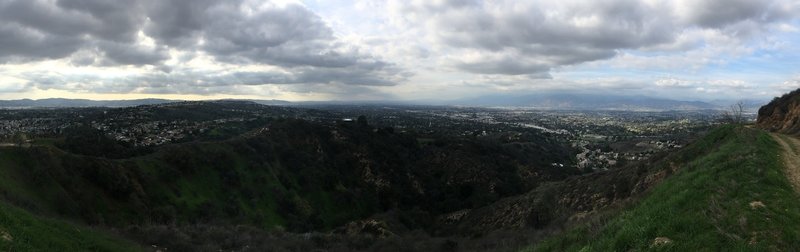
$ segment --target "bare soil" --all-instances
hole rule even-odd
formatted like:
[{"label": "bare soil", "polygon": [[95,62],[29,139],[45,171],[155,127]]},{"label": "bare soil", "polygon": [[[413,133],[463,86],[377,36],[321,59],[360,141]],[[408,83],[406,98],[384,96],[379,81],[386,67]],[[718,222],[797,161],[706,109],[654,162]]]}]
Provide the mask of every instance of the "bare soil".
[{"label": "bare soil", "polygon": [[783,149],[782,158],[785,165],[785,172],[787,177],[796,191],[800,193],[800,139],[791,136],[773,133],[771,134],[775,141],[779,143]]}]

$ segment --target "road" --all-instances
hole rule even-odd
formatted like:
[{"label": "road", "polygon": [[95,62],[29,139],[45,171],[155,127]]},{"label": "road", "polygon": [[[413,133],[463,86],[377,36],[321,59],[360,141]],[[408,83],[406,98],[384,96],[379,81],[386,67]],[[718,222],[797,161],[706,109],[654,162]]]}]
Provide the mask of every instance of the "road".
[{"label": "road", "polygon": [[782,157],[783,161],[785,165],[785,172],[787,177],[794,187],[795,191],[800,192],[800,140],[795,137],[790,136],[781,134],[771,133],[772,137],[780,144],[783,150]]}]

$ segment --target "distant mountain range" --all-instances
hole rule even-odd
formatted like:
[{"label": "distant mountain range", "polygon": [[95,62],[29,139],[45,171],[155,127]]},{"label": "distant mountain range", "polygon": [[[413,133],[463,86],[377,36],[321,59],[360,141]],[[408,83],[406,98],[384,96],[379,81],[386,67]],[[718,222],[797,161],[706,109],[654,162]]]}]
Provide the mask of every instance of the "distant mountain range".
[{"label": "distant mountain range", "polygon": [[30,99],[10,100],[0,100],[0,107],[7,108],[22,108],[45,107],[52,108],[75,107],[123,107],[143,105],[161,104],[162,103],[176,102],[178,100],[152,99],[122,100],[99,100],[77,99],[51,98],[45,99],[34,100]]},{"label": "distant mountain range", "polygon": [[[640,96],[612,95],[580,94],[570,93],[543,93],[539,94],[507,95],[489,95],[466,99],[446,101],[315,101],[293,102],[277,100],[226,99],[233,100],[249,101],[265,105],[285,106],[298,105],[310,105],[314,106],[327,105],[362,105],[366,104],[377,105],[393,104],[398,105],[439,105],[462,106],[491,107],[513,107],[558,110],[620,110],[643,111],[692,110],[721,110],[728,109],[730,105],[735,104],[737,100],[686,101]],[[0,100],[0,108],[55,108],[78,107],[122,107],[168,103],[182,100],[154,99],[116,100],[97,100],[52,98],[35,100],[30,99],[10,100]],[[744,106],[746,111],[754,112],[768,101],[750,100],[744,100]]]},{"label": "distant mountain range", "polygon": [[[115,100],[99,100],[77,99],[53,98],[35,100],[31,99],[7,100],[0,100],[0,108],[56,108],[79,107],[126,107],[144,105],[148,105],[168,103],[182,101],[180,100],[156,99]],[[288,105],[292,103],[287,101],[277,100],[245,100],[265,105]]]},{"label": "distant mountain range", "polygon": [[[567,110],[627,110],[650,111],[681,110],[706,110],[725,109],[738,101],[731,100],[715,100],[710,102],[696,101],[685,101],[643,96],[607,95],[562,93],[544,93],[540,94],[512,95],[487,95],[469,99],[453,100],[449,105],[504,107],[520,107],[542,109]],[[757,109],[763,102],[752,100],[744,101],[745,107]]]}]

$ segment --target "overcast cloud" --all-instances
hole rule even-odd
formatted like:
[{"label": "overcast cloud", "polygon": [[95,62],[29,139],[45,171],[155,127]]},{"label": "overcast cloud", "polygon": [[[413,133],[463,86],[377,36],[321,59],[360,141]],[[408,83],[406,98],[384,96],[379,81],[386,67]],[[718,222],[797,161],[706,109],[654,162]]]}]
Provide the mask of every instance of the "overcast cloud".
[{"label": "overcast cloud", "polygon": [[642,94],[660,94],[671,98],[704,99],[775,96],[797,84],[798,69],[789,66],[798,64],[800,3],[792,0],[700,0],[522,1],[504,0],[364,1],[148,0],[0,0],[0,98],[48,97],[48,93],[81,97],[106,94],[128,94],[132,99],[152,95],[186,95],[294,99],[456,99],[488,93],[535,92],[546,90],[585,90]]}]

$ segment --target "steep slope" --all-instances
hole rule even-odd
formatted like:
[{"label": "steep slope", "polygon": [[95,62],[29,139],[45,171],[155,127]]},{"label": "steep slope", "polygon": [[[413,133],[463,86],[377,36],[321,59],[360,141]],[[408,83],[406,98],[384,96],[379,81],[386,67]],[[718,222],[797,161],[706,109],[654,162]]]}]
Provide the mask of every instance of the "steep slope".
[{"label": "steep slope", "polygon": [[787,177],[794,187],[797,192],[800,192],[800,140],[795,137],[773,133],[772,135],[774,140],[780,144],[783,150],[782,157],[785,168],[785,172]]},{"label": "steep slope", "polygon": [[0,250],[5,251],[146,251],[139,245],[103,231],[91,229],[67,222],[40,217],[4,203],[0,202]]},{"label": "steep slope", "polygon": [[800,201],[783,171],[784,167],[780,156],[782,149],[768,133],[755,129],[726,125],[676,154],[686,162],[675,162],[678,171],[653,188],[635,204],[622,210],[619,214],[589,219],[575,228],[533,246],[530,250],[541,251],[623,251],[652,249],[674,251],[696,251],[701,250],[734,251],[751,250],[796,251],[800,246]]},{"label": "steep slope", "polygon": [[[550,163],[568,161],[570,152],[565,146],[535,138],[513,143],[495,142],[491,140],[442,139],[429,144],[418,143],[413,137],[366,125],[348,124],[325,126],[301,120],[273,120],[257,133],[224,141],[194,142],[163,146],[146,155],[117,159],[70,153],[50,145],[38,145],[28,148],[7,147],[0,150],[0,192],[5,200],[33,211],[79,219],[91,224],[119,227],[143,224],[185,224],[217,222],[231,224],[247,224],[267,229],[284,228],[293,231],[329,230],[351,221],[386,211],[413,212],[432,216],[452,211],[483,206],[504,197],[523,193],[546,181],[559,180],[575,174],[577,170],[553,167]],[[415,229],[432,223],[423,221],[403,223]],[[73,146],[74,149],[86,149],[91,146]],[[76,145],[93,143],[73,141]]]},{"label": "steep slope", "polygon": [[774,132],[789,134],[795,134],[800,133],[800,89],[799,89],[774,99],[769,103],[761,107],[758,111],[757,126],[760,128]]}]

